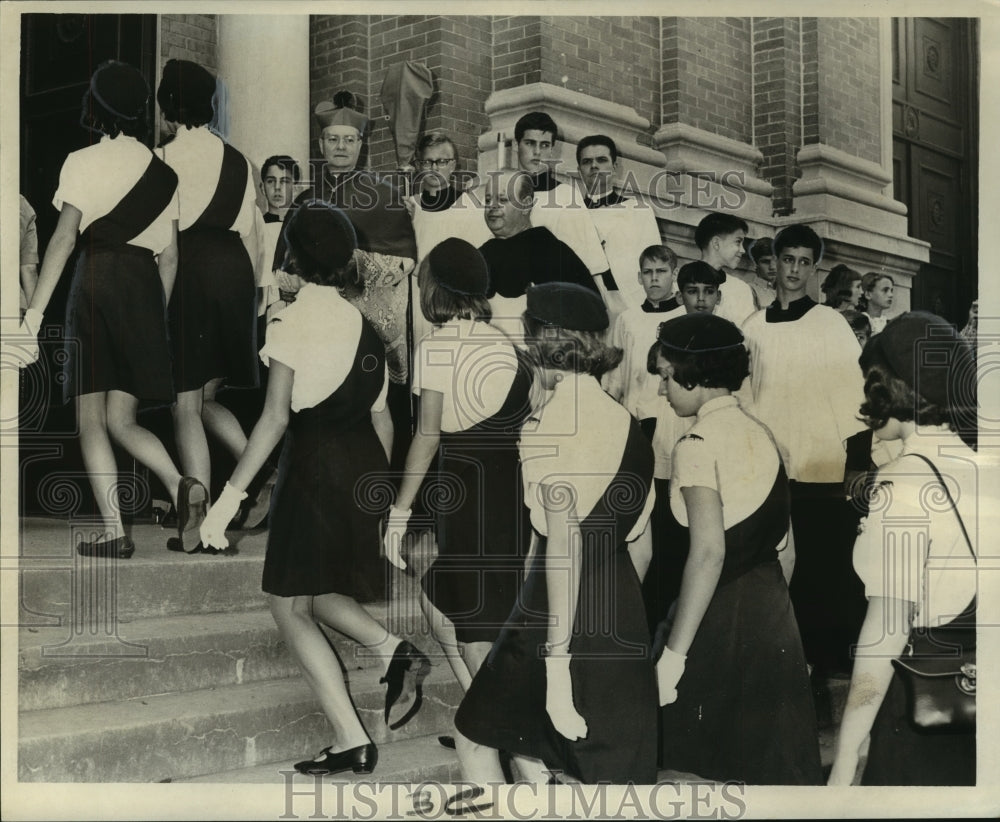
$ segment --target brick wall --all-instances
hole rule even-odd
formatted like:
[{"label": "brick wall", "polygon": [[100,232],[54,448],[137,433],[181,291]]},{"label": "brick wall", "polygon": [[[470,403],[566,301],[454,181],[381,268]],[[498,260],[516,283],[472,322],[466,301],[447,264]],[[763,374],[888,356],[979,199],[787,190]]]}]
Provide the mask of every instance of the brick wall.
[{"label": "brick wall", "polygon": [[660,35],[659,19],[654,17],[592,17],[555,16],[541,18],[541,81],[591,95],[600,99],[630,107],[654,124],[658,124],[660,111],[659,89],[660,85],[659,69]]},{"label": "brick wall", "polygon": [[495,90],[501,90],[538,82],[542,80],[541,59],[542,50],[541,21],[540,17],[494,17],[493,22],[493,66],[492,73]]},{"label": "brick wall", "polygon": [[674,18],[662,18],[662,115],[664,123],[682,122],[722,136],[746,142],[751,142],[751,95],[749,18]]},{"label": "brick wall", "polygon": [[874,18],[819,18],[817,24],[818,94],[819,98],[818,125],[820,141],[859,157],[878,163],[881,159],[879,70],[880,66],[878,19]]},{"label": "brick wall", "polygon": [[216,15],[183,14],[164,14],[159,16],[161,47],[161,62],[165,63],[168,59],[184,59],[199,63],[214,74],[218,72],[217,25]]},{"label": "brick wall", "polygon": [[773,203],[775,212],[782,215],[789,214],[792,208],[792,184],[799,174],[795,161],[796,154],[802,143],[802,117],[800,69],[801,59],[799,18],[757,18],[753,19],[754,143],[764,156],[760,174],[774,185]]},{"label": "brick wall", "polygon": [[[478,135],[489,124],[483,106],[492,89],[491,78],[492,41],[491,18],[466,16],[367,16],[317,15],[310,18],[311,103],[332,99],[335,93],[345,89],[361,97],[362,109],[370,119],[362,164],[381,171],[397,167],[395,147],[380,97],[382,84],[389,67],[411,60],[427,65],[435,75],[435,91],[425,106],[422,130],[445,129],[454,140],[464,167],[474,167]],[[315,146],[319,128],[311,121],[311,146]]]}]

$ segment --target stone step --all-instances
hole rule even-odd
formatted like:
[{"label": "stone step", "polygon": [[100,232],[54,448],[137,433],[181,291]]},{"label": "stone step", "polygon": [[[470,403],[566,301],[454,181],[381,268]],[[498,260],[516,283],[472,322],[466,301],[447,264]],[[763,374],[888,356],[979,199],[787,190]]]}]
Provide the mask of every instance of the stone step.
[{"label": "stone step", "polygon": [[[19,566],[20,597],[19,626],[28,627],[64,626],[70,636],[107,630],[123,621],[162,616],[254,610],[266,605],[260,587],[267,537],[266,531],[230,532],[229,538],[236,555],[192,555],[166,550],[167,539],[175,533],[151,523],[136,523],[129,530],[137,549],[129,560],[110,560],[78,556],[74,547],[79,541],[94,538],[95,527],[87,521],[70,521],[33,517],[22,520]],[[407,598],[419,595],[419,573],[427,565],[434,550],[432,534],[426,532],[418,538],[410,537],[407,544],[413,553],[413,575],[401,572],[386,563],[387,597]]]},{"label": "stone step", "polygon": [[[67,636],[67,630],[59,627],[23,628],[19,631],[18,662],[19,673],[18,704],[22,712],[291,677],[298,675],[298,666],[287,651],[268,610],[247,611],[158,617],[119,622],[113,634]],[[435,660],[444,660],[415,599],[365,604],[365,609],[396,634],[408,639]],[[346,670],[379,666],[381,660],[353,641],[332,630],[326,632]]]},{"label": "stone step", "polygon": [[[379,746],[379,758],[375,771],[369,775],[357,775],[350,771],[322,777],[323,782],[359,783],[364,782],[418,784],[425,781],[448,783],[462,779],[456,752],[438,743],[438,734],[425,736],[403,739]],[[174,780],[179,782],[233,784],[273,784],[290,785],[296,790],[312,787],[317,777],[303,775],[294,770],[294,765],[301,757],[240,769],[214,773]],[[317,751],[302,756],[313,756]]]},{"label": "stone step", "polygon": [[[25,782],[161,782],[311,756],[333,742],[331,729],[311,691],[302,678],[291,678],[96,704],[27,712],[19,715],[18,779]],[[451,732],[453,716],[461,697],[461,688],[444,662],[434,665],[424,687],[424,704],[417,716],[401,729],[391,732],[382,720],[385,686],[378,683],[379,669],[352,670],[348,676],[352,697],[362,722],[376,744]]]}]

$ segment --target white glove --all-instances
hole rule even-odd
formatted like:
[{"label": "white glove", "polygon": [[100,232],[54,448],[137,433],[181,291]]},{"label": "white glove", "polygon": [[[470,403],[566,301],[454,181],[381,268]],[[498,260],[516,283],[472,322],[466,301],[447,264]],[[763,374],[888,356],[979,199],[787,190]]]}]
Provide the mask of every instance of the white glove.
[{"label": "white glove", "polygon": [[407,531],[408,522],[412,513],[411,509],[402,510],[393,506],[390,510],[387,517],[387,525],[383,540],[386,557],[393,565],[401,570],[405,570],[407,565],[401,554],[401,547],[403,539]]},{"label": "white glove", "polygon": [[200,538],[203,546],[221,549],[227,548],[229,544],[225,534],[226,529],[238,511],[241,501],[247,498],[247,493],[238,490],[227,482],[220,496],[210,508],[200,528]]},{"label": "white glove", "polygon": [[38,337],[44,316],[40,310],[28,308],[19,327],[17,345],[19,349],[18,366],[23,368],[37,361],[39,357],[39,350]]},{"label": "white glove", "polygon": [[659,704],[663,706],[674,702],[678,699],[677,686],[685,670],[686,656],[679,654],[664,646],[662,654],[656,665],[656,671],[659,696]]},{"label": "white glove", "polygon": [[560,734],[573,742],[586,737],[588,733],[588,727],[586,721],[577,711],[573,703],[572,692],[572,684],[569,667],[571,656],[566,655],[545,657],[546,677],[546,710],[553,725]]}]

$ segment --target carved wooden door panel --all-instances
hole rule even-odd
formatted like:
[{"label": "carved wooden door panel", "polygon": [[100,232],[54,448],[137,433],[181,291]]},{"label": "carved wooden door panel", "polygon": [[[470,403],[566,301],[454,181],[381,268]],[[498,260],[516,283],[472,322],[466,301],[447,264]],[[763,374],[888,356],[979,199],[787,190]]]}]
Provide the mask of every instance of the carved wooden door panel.
[{"label": "carved wooden door panel", "polygon": [[893,20],[893,156],[895,197],[909,206],[909,234],[931,243],[930,262],[922,267],[914,282],[911,306],[936,312],[961,325],[977,289],[977,203],[976,186],[978,138],[975,116],[978,98],[974,65],[975,21],[964,19],[901,18]]}]

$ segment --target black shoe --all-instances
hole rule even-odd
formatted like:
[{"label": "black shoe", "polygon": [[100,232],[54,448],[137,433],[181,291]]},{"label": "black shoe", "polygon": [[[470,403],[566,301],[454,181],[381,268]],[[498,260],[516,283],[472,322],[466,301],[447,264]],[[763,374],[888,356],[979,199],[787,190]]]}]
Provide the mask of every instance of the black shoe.
[{"label": "black shoe", "polygon": [[[431,665],[427,656],[409,642],[403,639],[397,646],[386,673],[379,681],[387,685],[384,713],[384,720],[391,730],[396,730],[410,721],[422,705],[422,683],[430,671]],[[390,710],[400,699],[404,700],[413,694],[413,703],[403,716],[394,723],[389,723]]]},{"label": "black shoe", "polygon": [[80,542],[76,547],[77,553],[83,556],[124,559],[129,559],[135,551],[135,546],[132,540],[125,535],[114,540],[108,540],[101,542]]},{"label": "black shoe", "polygon": [[339,773],[349,769],[358,774],[369,774],[374,771],[378,758],[378,749],[372,742],[337,753],[331,753],[331,747],[324,748],[315,759],[295,763],[294,767],[298,772],[309,775],[325,775]]},{"label": "black shoe", "polygon": [[204,485],[198,480],[192,477],[183,477],[179,483],[177,509],[177,522],[178,534],[182,547],[186,537],[196,537],[199,529],[207,514],[209,495]]},{"label": "black shoe", "polygon": [[197,544],[191,549],[185,549],[183,544],[178,537],[170,537],[167,542],[167,549],[171,551],[187,553],[188,554],[203,554],[214,555],[235,556],[240,552],[236,546],[231,545],[223,549],[219,549],[212,546],[206,546],[199,540]]}]

